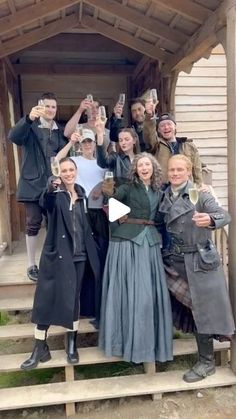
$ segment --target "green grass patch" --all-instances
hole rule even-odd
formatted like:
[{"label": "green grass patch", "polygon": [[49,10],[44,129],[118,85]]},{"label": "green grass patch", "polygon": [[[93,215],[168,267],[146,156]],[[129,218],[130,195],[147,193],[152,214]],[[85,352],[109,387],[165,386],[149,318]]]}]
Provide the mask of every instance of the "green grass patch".
[{"label": "green grass patch", "polygon": [[7,325],[10,321],[10,315],[6,312],[0,312],[0,326],[2,326]]},{"label": "green grass patch", "polygon": [[75,373],[76,379],[81,379],[79,380],[85,379],[100,378],[118,376],[128,375],[139,374],[143,373],[143,364],[135,364],[124,362],[118,362],[114,363],[109,363],[92,365],[80,366],[75,367]]},{"label": "green grass patch", "polygon": [[14,372],[4,373],[0,374],[0,388],[27,386],[37,384],[43,384],[51,382],[59,382],[64,380],[64,369],[58,368],[52,368],[54,369],[36,370],[26,371]]}]

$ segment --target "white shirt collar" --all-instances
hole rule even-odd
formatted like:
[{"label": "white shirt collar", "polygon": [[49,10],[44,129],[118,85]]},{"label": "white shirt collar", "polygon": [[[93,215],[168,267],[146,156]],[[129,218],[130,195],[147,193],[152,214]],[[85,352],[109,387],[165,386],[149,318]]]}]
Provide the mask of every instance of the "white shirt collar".
[{"label": "white shirt collar", "polygon": [[42,128],[47,128],[53,130],[57,130],[59,129],[58,126],[54,120],[53,121],[49,121],[45,119],[42,117],[40,117],[40,125],[37,127]]}]

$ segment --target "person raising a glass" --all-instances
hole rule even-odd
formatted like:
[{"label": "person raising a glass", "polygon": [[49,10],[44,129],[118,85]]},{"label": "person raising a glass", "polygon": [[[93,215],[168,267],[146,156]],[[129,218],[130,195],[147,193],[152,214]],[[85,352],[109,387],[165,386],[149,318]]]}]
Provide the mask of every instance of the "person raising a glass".
[{"label": "person raising a glass", "polygon": [[77,166],[72,159],[66,157],[60,160],[59,164],[60,174],[58,178],[53,177],[49,178],[47,188],[41,197],[40,204],[48,212],[48,229],[40,260],[38,280],[34,300],[32,315],[32,322],[36,324],[35,331],[35,345],[31,356],[20,367],[25,370],[36,368],[39,362],[49,361],[51,357],[46,338],[49,325],[55,325],[65,327],[67,331],[65,338],[66,351],[68,363],[73,364],[79,362],[79,356],[76,343],[80,309],[80,293],[85,271],[85,263],[89,263],[96,281],[100,273],[100,264],[96,245],[87,215],[87,202],[84,189],[76,183]]},{"label": "person raising a glass", "polygon": [[213,347],[213,338],[221,340],[229,340],[234,333],[235,327],[227,289],[219,255],[211,239],[211,231],[227,225],[230,221],[230,216],[215,200],[211,194],[197,189],[190,180],[192,173],[192,162],[185,156],[180,154],[171,157],[168,162],[168,176],[170,184],[165,191],[164,198],[158,210],[163,214],[168,239],[168,245],[163,251],[163,258],[166,272],[167,282],[171,297],[172,303],[173,322],[176,329],[188,333],[194,333],[197,343],[199,360],[182,378],[187,382],[193,382],[198,381],[215,372],[215,365]]}]

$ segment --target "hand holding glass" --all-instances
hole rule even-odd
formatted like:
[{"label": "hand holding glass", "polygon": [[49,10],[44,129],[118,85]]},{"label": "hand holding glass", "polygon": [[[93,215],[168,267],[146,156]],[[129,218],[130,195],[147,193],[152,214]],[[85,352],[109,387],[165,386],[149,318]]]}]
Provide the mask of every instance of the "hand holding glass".
[{"label": "hand holding glass", "polygon": [[[53,175],[57,178],[61,177],[60,176],[60,167],[59,160],[55,157],[57,156],[54,156],[50,158],[51,166],[51,170]],[[59,186],[58,186],[56,190],[54,191],[56,192],[60,192],[61,190]]]}]

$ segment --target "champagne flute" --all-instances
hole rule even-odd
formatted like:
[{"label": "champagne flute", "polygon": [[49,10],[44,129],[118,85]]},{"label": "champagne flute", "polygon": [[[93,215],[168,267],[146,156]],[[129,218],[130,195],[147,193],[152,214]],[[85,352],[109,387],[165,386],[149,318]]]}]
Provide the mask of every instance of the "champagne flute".
[{"label": "champagne flute", "polygon": [[[151,101],[154,107],[154,108],[154,110],[156,106],[158,102],[157,90],[155,89],[151,89],[150,92],[149,100]],[[154,111],[154,114],[152,118],[150,119],[155,119],[155,109]]]},{"label": "champagne flute", "polygon": [[[114,177],[114,175],[112,171],[106,171],[104,177],[104,181],[105,179],[108,183],[109,182],[113,181]],[[103,202],[105,206],[108,206],[108,197],[106,196],[104,196],[104,200]]]},{"label": "champagne flute", "polygon": [[126,100],[125,93],[120,93],[119,95],[118,104],[123,107],[124,107],[125,103],[125,98]]},{"label": "champagne flute", "polygon": [[101,121],[105,122],[106,120],[107,119],[105,106],[99,106],[98,113],[99,118],[100,116]]},{"label": "champagne flute", "polygon": [[[52,174],[57,178],[61,177],[60,176],[61,171],[60,170],[60,166],[59,161],[56,156],[52,156],[50,159],[51,167]],[[59,184],[54,192],[60,192],[61,190],[59,186]]]},{"label": "champagne flute", "polygon": [[[87,109],[87,119],[91,121],[93,119],[92,110],[90,107],[88,108]],[[93,95],[89,94],[88,93],[86,97],[87,101],[89,101],[91,105],[90,106],[93,104]]]},{"label": "champagne flute", "polygon": [[38,102],[38,106],[42,108],[41,110],[42,114],[41,116],[45,118],[46,114],[46,107],[43,99],[39,99]]},{"label": "champagne flute", "polygon": [[87,94],[86,99],[91,103],[93,103],[93,95],[91,94]]},{"label": "champagne flute", "polygon": [[197,189],[196,185],[192,185],[194,186],[191,188],[189,188],[189,196],[190,202],[194,205],[194,209],[198,201],[199,197],[198,189]]},{"label": "champagne flute", "polygon": [[80,144],[83,138],[83,124],[77,124],[75,130],[75,131],[79,136],[80,137],[78,141],[73,146],[73,154],[74,156],[78,156],[81,155],[81,148]]}]

